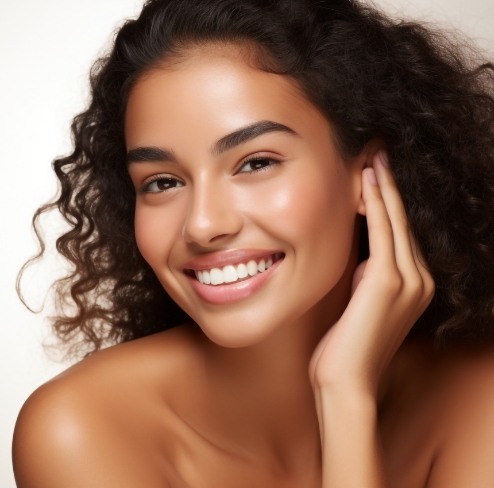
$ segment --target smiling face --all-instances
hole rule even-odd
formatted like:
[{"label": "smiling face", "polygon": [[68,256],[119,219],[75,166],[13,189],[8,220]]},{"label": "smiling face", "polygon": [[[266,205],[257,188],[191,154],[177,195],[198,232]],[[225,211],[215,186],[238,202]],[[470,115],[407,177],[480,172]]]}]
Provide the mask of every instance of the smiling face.
[{"label": "smiling face", "polygon": [[330,124],[287,77],[263,72],[251,66],[232,47],[222,50],[216,46],[196,49],[178,63],[147,72],[131,90],[126,113],[126,137],[130,175],[136,189],[135,231],[139,249],[169,294],[215,343],[226,346],[245,346],[256,343],[290,322],[310,316],[312,320],[324,320],[347,299],[355,252],[355,222],[360,203],[362,156],[353,162],[343,161],[334,143]]}]

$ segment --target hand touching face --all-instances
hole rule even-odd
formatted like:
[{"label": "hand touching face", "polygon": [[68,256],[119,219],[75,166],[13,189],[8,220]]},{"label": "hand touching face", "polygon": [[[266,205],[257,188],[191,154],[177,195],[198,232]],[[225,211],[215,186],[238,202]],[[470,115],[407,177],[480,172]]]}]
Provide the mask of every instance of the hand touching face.
[{"label": "hand touching face", "polygon": [[368,225],[370,258],[357,269],[354,280],[354,292],[351,300],[341,318],[323,338],[313,356],[310,369],[312,381],[315,387],[324,389],[342,386],[371,396],[376,394],[380,377],[413,325],[429,304],[434,294],[434,282],[422,259],[409,227],[402,201],[388,166],[385,153],[381,150],[374,158],[373,168],[365,168],[363,176],[363,195]]}]

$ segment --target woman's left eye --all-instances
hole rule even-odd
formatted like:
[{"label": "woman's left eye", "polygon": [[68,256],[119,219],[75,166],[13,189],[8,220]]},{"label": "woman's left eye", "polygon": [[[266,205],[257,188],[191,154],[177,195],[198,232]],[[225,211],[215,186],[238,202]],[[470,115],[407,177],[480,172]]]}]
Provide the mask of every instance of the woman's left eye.
[{"label": "woman's left eye", "polygon": [[258,172],[269,169],[271,167],[280,163],[279,161],[270,158],[264,157],[255,157],[244,162],[237,173],[251,173]]}]

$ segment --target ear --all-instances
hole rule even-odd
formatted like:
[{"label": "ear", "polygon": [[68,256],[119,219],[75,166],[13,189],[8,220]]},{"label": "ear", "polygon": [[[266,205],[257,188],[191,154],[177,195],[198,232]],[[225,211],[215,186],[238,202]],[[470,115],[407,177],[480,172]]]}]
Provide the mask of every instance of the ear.
[{"label": "ear", "polygon": [[385,146],[382,140],[376,138],[371,140],[366,144],[361,152],[357,157],[354,163],[358,172],[360,179],[360,187],[359,200],[357,210],[358,214],[365,216],[366,215],[365,206],[362,196],[362,185],[361,187],[362,172],[364,168],[371,167],[373,166],[374,158],[377,152],[382,149],[385,149]]}]

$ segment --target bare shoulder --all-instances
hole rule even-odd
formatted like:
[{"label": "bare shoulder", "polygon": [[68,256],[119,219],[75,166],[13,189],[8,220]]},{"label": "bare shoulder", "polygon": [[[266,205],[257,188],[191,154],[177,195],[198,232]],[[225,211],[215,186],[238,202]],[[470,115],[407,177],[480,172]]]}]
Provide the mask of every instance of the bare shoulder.
[{"label": "bare shoulder", "polygon": [[19,415],[15,431],[13,451],[16,480],[19,488],[88,487],[123,488],[132,486],[165,487],[168,478],[166,452],[173,443],[173,436],[169,427],[172,423],[173,411],[168,400],[182,390],[184,378],[200,371],[199,349],[196,343],[195,333],[189,328],[179,328],[113,347],[97,353],[72,367],[39,388],[28,398]]},{"label": "bare shoulder", "polygon": [[441,424],[442,430],[441,443],[430,475],[428,487],[439,488],[487,487],[494,486],[494,392],[494,347],[488,346],[480,348],[472,348],[451,353],[441,364],[440,377],[443,382],[441,401]]}]

